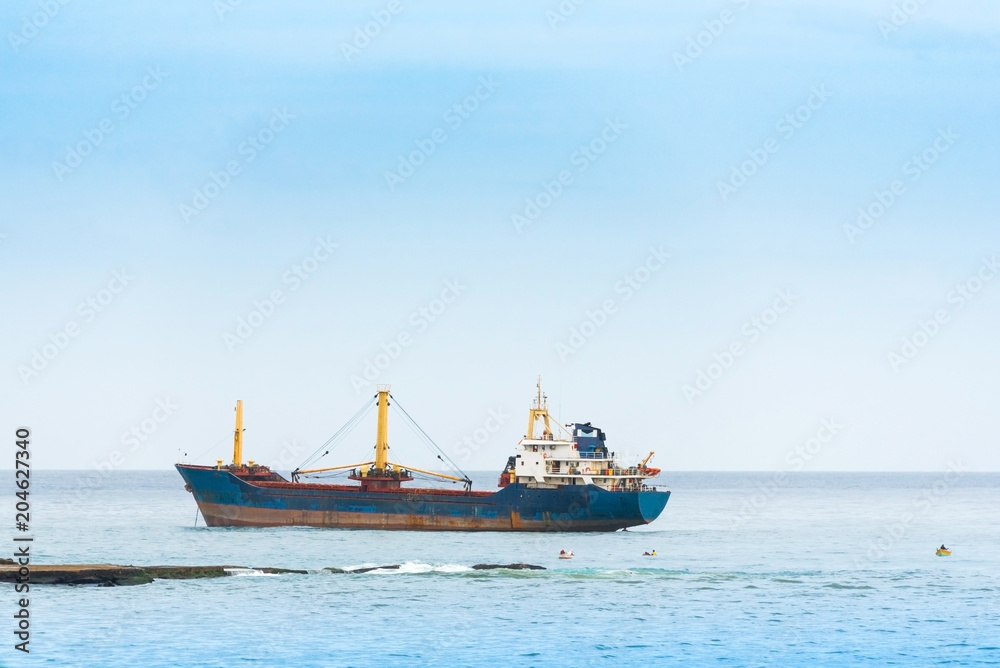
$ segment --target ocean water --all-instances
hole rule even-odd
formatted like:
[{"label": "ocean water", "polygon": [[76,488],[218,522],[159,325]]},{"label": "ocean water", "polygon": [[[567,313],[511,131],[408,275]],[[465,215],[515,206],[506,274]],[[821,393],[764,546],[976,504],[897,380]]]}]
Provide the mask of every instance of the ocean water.
[{"label": "ocean water", "polygon": [[[13,651],[12,618],[17,599],[11,585],[0,585],[0,603],[7,621],[0,661],[4,666],[395,666],[399,665],[658,666],[677,664],[738,666],[947,665],[1000,665],[1000,474],[765,474],[671,473],[661,476],[674,492],[662,517],[648,527],[608,534],[503,534],[350,531],[301,528],[213,529],[195,523],[195,504],[175,472],[117,472],[94,488],[81,488],[81,473],[35,471],[31,490],[35,562],[269,566],[312,570],[310,574],[158,582],[136,587],[31,587],[31,655]],[[472,571],[469,566],[483,562],[527,562],[547,567],[545,571]],[[320,568],[401,564],[400,570],[331,575]],[[478,489],[493,487],[496,473],[475,474]],[[951,558],[934,556],[941,542],[954,549]],[[574,560],[559,561],[559,549],[574,550]]]}]

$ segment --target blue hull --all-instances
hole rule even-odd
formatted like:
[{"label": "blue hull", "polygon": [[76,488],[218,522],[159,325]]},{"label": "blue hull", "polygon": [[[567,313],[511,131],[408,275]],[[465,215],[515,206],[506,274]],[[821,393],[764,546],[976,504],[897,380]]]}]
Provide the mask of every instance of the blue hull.
[{"label": "blue hull", "polygon": [[248,481],[224,469],[178,464],[178,468],[209,526],[306,526],[375,529],[531,531],[611,531],[650,523],[659,516],[668,501],[670,491],[611,492],[593,485],[565,486],[553,489],[536,489],[513,483],[494,493],[405,488],[391,491],[366,491],[350,486],[290,483],[277,476],[267,481]]}]

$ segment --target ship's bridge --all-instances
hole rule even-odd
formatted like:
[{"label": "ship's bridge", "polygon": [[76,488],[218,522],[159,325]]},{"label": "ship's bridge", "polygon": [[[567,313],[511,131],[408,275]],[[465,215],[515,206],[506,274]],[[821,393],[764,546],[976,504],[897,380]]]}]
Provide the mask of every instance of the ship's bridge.
[{"label": "ship's bridge", "polygon": [[[643,481],[658,475],[659,469],[646,467],[653,454],[634,466],[622,466],[608,449],[604,431],[590,423],[571,423],[565,428],[549,419],[546,397],[542,394],[539,381],[537,398],[529,413],[528,429],[524,439],[519,442],[519,452],[510,458],[500,478],[500,487],[515,483],[533,487],[556,487],[566,485],[594,485],[613,491],[636,491],[644,488]],[[539,420],[544,424],[541,434],[537,436],[536,427]],[[559,430],[561,437],[554,436],[553,427]]]},{"label": "ship's bridge", "polygon": [[607,457],[608,450],[605,444],[606,439],[606,435],[601,429],[594,427],[589,422],[584,424],[576,423],[572,424],[572,433],[576,448],[582,458],[592,458]]}]

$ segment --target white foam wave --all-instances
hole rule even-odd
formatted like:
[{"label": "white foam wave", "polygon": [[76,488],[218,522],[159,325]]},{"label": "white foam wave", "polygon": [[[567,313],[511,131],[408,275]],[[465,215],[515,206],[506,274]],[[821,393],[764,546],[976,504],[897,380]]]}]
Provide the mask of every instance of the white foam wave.
[{"label": "white foam wave", "polygon": [[458,564],[431,564],[420,562],[405,562],[397,568],[378,568],[379,564],[367,564],[356,566],[349,566],[344,568],[345,571],[350,571],[358,569],[372,568],[374,569],[366,573],[386,575],[396,573],[409,574],[438,573],[456,573],[472,571],[473,569],[467,566]]},{"label": "white foam wave", "polygon": [[252,568],[225,568],[224,570],[229,576],[242,577],[278,577],[278,574],[272,573],[267,573],[261,570]]}]

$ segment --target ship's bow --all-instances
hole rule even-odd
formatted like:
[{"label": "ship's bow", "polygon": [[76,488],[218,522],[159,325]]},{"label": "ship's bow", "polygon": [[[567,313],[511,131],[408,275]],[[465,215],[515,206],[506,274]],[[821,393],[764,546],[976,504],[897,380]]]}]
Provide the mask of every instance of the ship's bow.
[{"label": "ship's bow", "polygon": [[174,465],[185,482],[185,489],[191,492],[204,520],[208,526],[228,526],[244,524],[240,519],[242,509],[240,503],[243,496],[239,480],[226,469],[182,464]]}]

